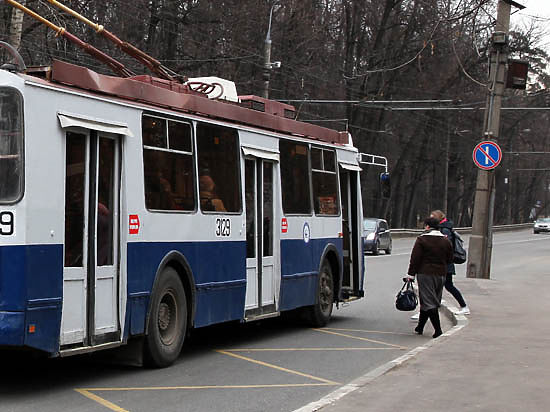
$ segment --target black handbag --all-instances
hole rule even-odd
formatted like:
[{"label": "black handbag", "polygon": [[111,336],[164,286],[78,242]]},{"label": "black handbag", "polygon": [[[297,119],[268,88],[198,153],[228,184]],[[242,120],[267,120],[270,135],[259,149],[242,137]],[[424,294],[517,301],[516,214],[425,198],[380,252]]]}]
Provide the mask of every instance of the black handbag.
[{"label": "black handbag", "polygon": [[404,311],[411,311],[415,310],[418,302],[418,300],[413,288],[411,281],[405,281],[404,284],[398,293],[396,297],[396,301],[395,305],[397,310]]}]

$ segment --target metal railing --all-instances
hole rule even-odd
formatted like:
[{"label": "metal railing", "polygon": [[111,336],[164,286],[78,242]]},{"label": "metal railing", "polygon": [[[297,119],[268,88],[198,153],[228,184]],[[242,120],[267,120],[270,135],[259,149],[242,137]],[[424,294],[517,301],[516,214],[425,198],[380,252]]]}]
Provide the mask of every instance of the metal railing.
[{"label": "metal railing", "polygon": [[[424,229],[390,229],[393,238],[415,237],[422,233]],[[523,224],[500,225],[493,225],[493,231],[496,232],[511,231],[520,230],[533,227],[533,223],[521,223]],[[467,234],[471,233],[472,227],[459,227],[454,229],[459,233]]]}]

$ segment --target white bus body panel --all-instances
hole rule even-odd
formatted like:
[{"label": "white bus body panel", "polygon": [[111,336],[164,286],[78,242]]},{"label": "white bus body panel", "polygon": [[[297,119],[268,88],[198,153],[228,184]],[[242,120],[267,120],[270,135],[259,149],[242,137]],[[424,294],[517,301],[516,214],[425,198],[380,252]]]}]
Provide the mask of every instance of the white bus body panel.
[{"label": "white bus body panel", "polygon": [[[65,182],[65,143],[67,130],[89,135],[90,130],[79,128],[62,129],[58,117],[58,113],[67,112],[100,119],[104,122],[118,124],[122,118],[126,121],[137,120],[136,111],[118,104],[92,99],[73,93],[65,93],[27,82],[25,90],[25,106],[42,108],[32,113],[33,119],[26,119],[26,164],[34,166],[26,168],[26,199],[30,212],[27,221],[27,243],[41,244],[50,242],[64,244],[64,234]],[[96,269],[96,287],[95,320],[97,333],[113,331],[124,326],[126,303],[126,255],[125,251],[127,224],[123,216],[128,216],[126,209],[127,201],[123,190],[118,190],[116,201],[119,207],[117,216],[118,226],[115,253],[116,269],[119,273],[117,284],[113,283],[113,276],[105,276],[105,267]],[[86,278],[78,274],[76,268],[65,268],[61,336],[60,345],[81,342],[86,335]],[[141,143],[139,139],[122,136],[115,136],[123,150],[141,150]],[[116,156],[123,161],[120,166],[123,171],[126,167],[141,168],[139,164],[128,165],[128,158],[124,156]],[[123,172],[120,183],[122,188],[129,187],[130,182],[125,181],[128,175]],[[140,123],[129,124],[137,137],[140,129]],[[95,241],[86,237],[89,232],[87,225],[84,232],[85,241]],[[88,197],[85,201],[85,214],[89,213],[88,208]],[[106,133],[99,131],[99,135],[109,137]],[[48,140],[52,144],[43,144]],[[27,111],[27,117],[31,114]]]}]

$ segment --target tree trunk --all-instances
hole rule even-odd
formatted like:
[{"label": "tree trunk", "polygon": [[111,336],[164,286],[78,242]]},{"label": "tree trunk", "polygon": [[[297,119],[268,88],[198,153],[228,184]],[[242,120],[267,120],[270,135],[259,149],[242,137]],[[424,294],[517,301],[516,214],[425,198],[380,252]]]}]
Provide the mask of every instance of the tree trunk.
[{"label": "tree trunk", "polygon": [[[22,32],[24,12],[16,8],[12,8],[12,14],[10,23],[8,43],[12,45],[15,49],[19,50],[21,46]],[[25,4],[25,0],[21,0],[20,2],[23,6]]]}]

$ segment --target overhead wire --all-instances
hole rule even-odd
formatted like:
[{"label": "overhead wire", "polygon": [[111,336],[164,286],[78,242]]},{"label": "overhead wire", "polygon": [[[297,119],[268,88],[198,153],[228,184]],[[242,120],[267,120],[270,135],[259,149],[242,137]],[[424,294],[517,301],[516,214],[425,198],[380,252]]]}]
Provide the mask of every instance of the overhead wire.
[{"label": "overhead wire", "polygon": [[[249,58],[260,57],[257,53],[249,54],[250,55],[244,56],[234,57],[234,59],[241,59],[245,60]],[[330,82],[325,78],[319,77],[307,72],[303,75],[313,78],[317,80],[323,80],[326,82]],[[187,40],[193,41],[196,45],[204,45],[200,42],[191,37],[186,36]],[[134,20],[138,18],[133,14],[125,12],[121,12]],[[436,25],[430,36],[432,38],[437,28],[441,22],[441,19]],[[197,59],[197,61],[219,61],[219,59]],[[239,50],[246,51],[246,49],[233,45],[228,45],[232,48],[235,48]],[[180,61],[184,63],[193,60],[179,59],[175,59],[174,61],[180,62]],[[263,67],[264,66],[258,63],[253,62],[251,63],[259,67]],[[366,128],[361,128],[366,131],[373,132],[377,132],[373,130]],[[164,28],[167,32],[171,32],[173,34],[178,34],[174,32],[165,28]],[[362,93],[359,89],[355,89],[355,92]],[[353,125],[349,126],[357,128],[360,126]],[[427,46],[428,42],[426,44],[422,50],[424,50]],[[409,88],[412,90],[419,90],[417,89]],[[397,67],[393,69],[397,71]],[[404,67],[404,64],[399,66]],[[198,29],[195,31],[200,32]],[[417,52],[417,56],[414,58],[417,58],[418,54]],[[226,57],[221,59],[227,59]]]},{"label": "overhead wire", "polygon": [[[443,122],[439,122],[436,118],[432,117],[422,114],[419,115],[430,120],[436,123],[441,123],[440,127],[429,125],[427,127],[435,131],[441,132],[445,130],[444,126],[446,126]],[[256,54],[246,56],[230,58],[208,59],[198,59],[195,61],[216,61],[234,59],[246,59],[256,57],[260,57],[257,53]],[[392,134],[385,131],[379,131],[366,128],[356,125],[351,124],[350,126],[357,130],[361,130],[366,131],[372,133],[372,132],[385,133],[389,135]],[[190,61],[194,60],[173,60],[176,62],[182,61],[183,62]],[[403,112],[399,114],[409,115],[409,113]],[[456,50],[453,43],[453,50],[456,54]],[[418,118],[418,113],[413,117]],[[200,42],[196,41],[194,42],[200,45]],[[263,67],[259,64],[255,64],[259,67]],[[33,50],[38,51],[37,48]],[[74,62],[78,61],[72,60]],[[322,116],[314,115],[320,117]],[[43,54],[47,53],[42,52]]]},{"label": "overhead wire", "polygon": [[[237,57],[234,59],[247,59],[248,56],[253,57],[261,57],[256,53],[241,57]],[[137,15],[122,11],[122,14],[126,14],[129,17],[133,19],[137,19]],[[197,44],[202,45],[202,43],[197,41],[191,37],[187,39]],[[217,61],[217,59],[196,59],[199,61]],[[316,80],[320,80],[327,81],[327,79],[323,77],[314,76]],[[230,47],[235,48],[242,50],[247,51],[247,50],[240,47],[234,45],[230,45]],[[251,62],[259,68],[263,68],[263,65],[259,63]],[[178,34],[168,29],[167,32],[174,34]],[[306,75],[311,77],[313,75],[306,71]],[[361,90],[355,90],[357,93],[362,94]],[[187,61],[184,59],[182,60],[175,60],[177,61],[181,61],[185,63]],[[134,10],[139,10],[134,6],[128,6],[134,8]],[[200,32],[200,29],[196,29],[197,32]],[[436,31],[434,30],[432,33]],[[228,58],[223,58],[226,59]],[[192,60],[187,60],[190,61]]]},{"label": "overhead wire", "polygon": [[359,74],[352,76],[348,76],[344,75],[345,78],[350,79],[356,79],[360,77],[363,77],[369,74],[392,71],[398,70],[410,64],[416,60],[423,52],[428,46],[433,37],[434,34],[442,20],[439,20],[435,26],[430,36],[427,41],[424,41],[423,47],[416,53],[414,57],[407,61],[397,66],[389,68],[383,68],[379,69],[367,70]]},{"label": "overhead wire", "polygon": [[[306,71],[302,73],[303,77],[309,77],[322,82],[327,83],[332,82],[329,80],[325,77],[316,75]],[[239,51],[250,53],[248,54],[251,55],[260,57],[258,53],[254,53],[249,50],[243,48],[232,44],[228,46]],[[122,13],[127,15],[130,19],[138,19],[135,15],[122,10]],[[200,34],[207,36],[208,34],[201,31],[201,29],[195,27],[194,31]],[[251,65],[252,64],[259,68],[263,69],[263,64],[251,61]],[[198,44],[203,45],[203,44],[193,38],[185,37],[194,43]],[[359,95],[365,94],[359,89],[353,89]],[[178,34],[171,30],[165,29],[168,33],[176,35]],[[294,71],[298,68],[295,66],[290,66]],[[139,10],[134,6],[128,6],[134,8],[135,10]],[[434,29],[431,36],[432,37],[436,30]],[[427,46],[429,42],[426,42],[426,48]],[[481,2],[484,4],[486,1]],[[441,22],[439,20],[438,24]],[[315,84],[312,85],[315,86]]]},{"label": "overhead wire", "polygon": [[485,88],[487,88],[488,84],[482,83],[474,78],[468,73],[464,67],[460,58],[456,50],[454,38],[451,41],[453,51],[460,68],[466,77],[475,83]]}]

